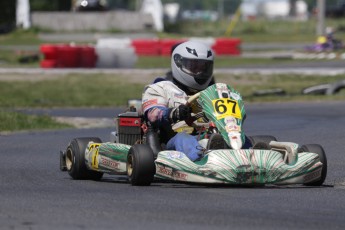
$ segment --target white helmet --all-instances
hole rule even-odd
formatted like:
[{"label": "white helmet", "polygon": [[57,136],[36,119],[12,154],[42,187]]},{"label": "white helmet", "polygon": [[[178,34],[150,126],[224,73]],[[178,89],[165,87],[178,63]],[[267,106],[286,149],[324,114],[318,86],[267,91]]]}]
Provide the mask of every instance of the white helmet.
[{"label": "white helmet", "polygon": [[177,46],[172,53],[171,64],[173,78],[180,84],[185,87],[192,92],[203,90],[208,87],[209,84],[212,79],[213,71],[213,66],[214,56],[212,51],[209,47],[202,43],[193,41],[187,41]]}]

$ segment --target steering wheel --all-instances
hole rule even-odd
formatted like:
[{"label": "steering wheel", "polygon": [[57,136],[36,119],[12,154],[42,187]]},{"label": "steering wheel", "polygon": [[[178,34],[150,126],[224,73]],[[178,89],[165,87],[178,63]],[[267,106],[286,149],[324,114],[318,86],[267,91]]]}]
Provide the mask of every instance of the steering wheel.
[{"label": "steering wheel", "polygon": [[[193,123],[190,126],[197,128],[208,128],[209,126],[209,122],[199,122],[198,119],[201,118],[206,118],[208,120],[205,116],[204,112],[202,111],[197,113],[192,116]],[[201,93],[199,92],[189,97],[187,101],[187,105],[189,105],[191,104],[199,98]]]}]

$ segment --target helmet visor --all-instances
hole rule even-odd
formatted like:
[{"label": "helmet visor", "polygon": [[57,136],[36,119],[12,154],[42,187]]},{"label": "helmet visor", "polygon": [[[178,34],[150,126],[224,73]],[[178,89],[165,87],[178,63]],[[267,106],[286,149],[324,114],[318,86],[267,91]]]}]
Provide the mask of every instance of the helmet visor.
[{"label": "helmet visor", "polygon": [[199,59],[193,59],[185,58],[178,54],[174,54],[174,61],[177,67],[179,68],[185,73],[193,77],[198,84],[203,84],[207,82],[212,76],[213,72],[213,61],[209,60]]}]

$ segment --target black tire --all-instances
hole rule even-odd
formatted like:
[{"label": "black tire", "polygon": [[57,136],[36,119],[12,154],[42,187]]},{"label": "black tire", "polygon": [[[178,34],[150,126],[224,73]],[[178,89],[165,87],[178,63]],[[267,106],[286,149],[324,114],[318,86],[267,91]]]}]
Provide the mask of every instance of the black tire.
[{"label": "black tire", "polygon": [[99,180],[103,177],[103,173],[95,171],[89,170],[86,165],[85,162],[85,151],[89,142],[92,141],[96,143],[102,143],[101,139],[100,139],[96,137],[85,137],[83,138],[76,138],[71,141],[67,148],[66,153],[66,164],[67,170],[69,174],[73,179],[78,180],[84,180],[82,179],[91,180]]},{"label": "black tire", "polygon": [[127,173],[129,180],[132,185],[139,186],[147,186],[151,184],[154,178],[155,171],[154,154],[151,148],[147,145],[140,144],[136,144],[131,147],[128,154],[127,161]]},{"label": "black tire", "polygon": [[326,95],[333,95],[337,93],[341,90],[345,88],[345,80],[341,81],[340,81],[330,85],[330,86],[326,91]]},{"label": "black tire", "polygon": [[321,186],[324,182],[326,178],[327,174],[327,160],[325,152],[322,146],[317,144],[309,144],[301,146],[299,152],[306,152],[317,153],[319,157],[320,161],[323,165],[322,168],[321,177],[319,180],[308,183],[306,183],[303,185],[310,186]]},{"label": "black tire", "polygon": [[254,136],[248,136],[249,142],[250,140],[251,145],[253,148],[264,149],[269,148],[269,143],[272,141],[277,141],[277,140],[274,136],[268,135],[258,135]]},{"label": "black tire", "polygon": [[320,84],[322,85],[317,85],[308,87],[303,89],[302,92],[302,94],[306,95],[310,94],[315,95],[324,95],[326,92],[331,86],[331,84]]}]

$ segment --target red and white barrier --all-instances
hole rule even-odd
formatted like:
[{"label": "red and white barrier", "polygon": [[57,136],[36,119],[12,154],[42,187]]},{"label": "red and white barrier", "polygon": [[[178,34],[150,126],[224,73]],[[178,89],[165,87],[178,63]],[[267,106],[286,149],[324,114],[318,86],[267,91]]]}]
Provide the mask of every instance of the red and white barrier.
[{"label": "red and white barrier", "polygon": [[59,44],[45,44],[41,45],[40,50],[44,57],[40,64],[42,68],[79,68],[110,67],[131,67],[136,60],[136,56],[170,56],[173,46],[188,40],[200,41],[212,48],[216,55],[240,55],[241,53],[240,47],[241,43],[241,39],[231,38],[200,38],[178,39],[117,39],[107,38],[98,40],[97,45],[95,46],[91,46]]},{"label": "red and white barrier", "polygon": [[138,39],[132,40],[132,46],[134,47],[135,51],[138,56],[167,56],[171,55],[171,50],[174,45],[181,43],[188,40],[193,40],[202,42],[212,48],[217,55],[240,55],[241,53],[240,47],[241,43],[241,39],[231,38],[191,38],[189,39]]},{"label": "red and white barrier", "polygon": [[81,46],[62,44],[43,44],[40,48],[41,53],[44,55],[44,58],[39,65],[43,68],[79,68],[77,67],[86,68],[94,68],[97,60],[97,57],[93,46]]}]

